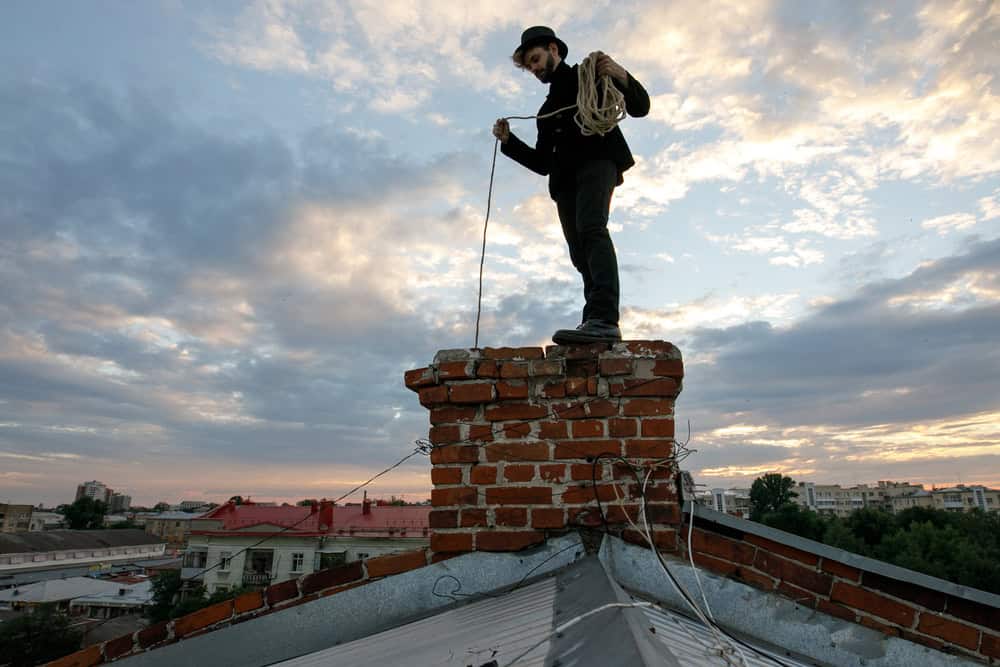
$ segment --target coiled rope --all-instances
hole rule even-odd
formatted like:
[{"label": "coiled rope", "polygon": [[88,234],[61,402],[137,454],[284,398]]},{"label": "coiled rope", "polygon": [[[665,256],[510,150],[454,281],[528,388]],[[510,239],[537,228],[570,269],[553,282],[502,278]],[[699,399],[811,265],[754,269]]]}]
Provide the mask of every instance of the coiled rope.
[{"label": "coiled rope", "polygon": [[[578,91],[576,103],[541,115],[505,117],[501,120],[516,120],[545,119],[575,108],[574,121],[583,136],[603,135],[611,131],[627,115],[624,96],[613,83],[609,75],[602,76],[598,79],[596,72],[596,64],[599,52],[592,52],[578,65]],[[484,227],[479,275],[479,285],[474,344],[474,349],[478,349],[481,314],[483,278],[487,232],[491,204],[499,137],[494,146]],[[597,103],[599,99],[603,100],[602,104]],[[599,85],[604,88],[599,92]]]}]

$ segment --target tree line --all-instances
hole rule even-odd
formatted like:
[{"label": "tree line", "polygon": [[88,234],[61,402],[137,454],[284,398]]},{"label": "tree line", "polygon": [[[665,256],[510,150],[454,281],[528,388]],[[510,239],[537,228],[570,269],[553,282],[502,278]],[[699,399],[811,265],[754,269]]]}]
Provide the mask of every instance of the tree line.
[{"label": "tree line", "polygon": [[984,591],[1000,594],[1000,513],[975,510],[968,512],[950,512],[934,508],[914,507],[895,513],[872,507],[858,509],[846,517],[820,514],[795,503],[794,479],[778,474],[769,474],[755,479],[750,492],[751,520],[841,549]]}]

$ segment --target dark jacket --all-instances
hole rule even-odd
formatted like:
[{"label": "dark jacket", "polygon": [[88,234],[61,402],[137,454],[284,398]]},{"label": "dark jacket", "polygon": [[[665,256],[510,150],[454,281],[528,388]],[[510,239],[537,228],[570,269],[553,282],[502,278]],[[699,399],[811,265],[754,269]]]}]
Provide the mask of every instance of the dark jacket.
[{"label": "dark jacket", "polygon": [[[554,200],[561,191],[572,188],[576,166],[586,159],[611,159],[618,168],[618,185],[623,182],[622,173],[634,165],[634,159],[619,126],[604,135],[583,136],[574,120],[575,108],[551,117],[537,120],[537,140],[535,148],[531,148],[512,133],[507,142],[501,146],[501,152],[536,173],[549,176],[549,191]],[[548,97],[538,112],[540,116],[576,103],[578,90],[578,64],[570,68],[563,60],[553,72]],[[627,115],[638,117],[647,116],[650,106],[649,97],[642,85],[629,74],[628,85],[623,87],[615,80],[615,85],[624,94]]]}]

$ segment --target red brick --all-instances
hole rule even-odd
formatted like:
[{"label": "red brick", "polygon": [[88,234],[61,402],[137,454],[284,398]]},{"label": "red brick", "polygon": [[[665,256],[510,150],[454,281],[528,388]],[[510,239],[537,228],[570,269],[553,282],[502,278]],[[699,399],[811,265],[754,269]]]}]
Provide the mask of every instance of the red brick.
[{"label": "red brick", "polygon": [[588,401],[586,405],[587,414],[591,417],[603,418],[608,417],[617,416],[619,412],[617,402],[601,399]]},{"label": "red brick", "polygon": [[859,623],[863,626],[871,628],[889,636],[899,637],[902,633],[902,629],[898,626],[885,623],[868,616],[860,616]]},{"label": "red brick", "polygon": [[633,373],[633,358],[621,357],[600,358],[599,365],[599,371],[602,376],[625,375]]},{"label": "red brick", "polygon": [[546,529],[553,529],[562,528],[566,525],[565,512],[563,508],[531,508],[531,525],[533,528]]},{"label": "red brick", "polygon": [[817,555],[801,550],[761,537],[749,533],[743,538],[748,542],[775,554],[809,565],[814,566],[818,565],[820,559]]},{"label": "red brick", "polygon": [[565,382],[565,390],[567,396],[580,396],[587,395],[588,391],[588,377],[569,377]]},{"label": "red brick", "polygon": [[631,437],[637,435],[637,423],[635,419],[623,418],[611,418],[608,424],[608,435],[611,437]]},{"label": "red brick", "polygon": [[513,508],[497,507],[494,512],[495,521],[497,526],[518,527],[527,526],[527,508]]},{"label": "red brick", "polygon": [[991,658],[1000,658],[1000,636],[984,632],[982,636],[982,640],[979,652]]},{"label": "red brick", "polygon": [[460,427],[457,425],[444,425],[440,426],[434,426],[429,429],[429,439],[432,444],[442,444],[458,442],[462,440]]},{"label": "red brick", "polygon": [[947,614],[989,628],[996,631],[1000,631],[1000,613],[993,607],[949,595],[947,605]]},{"label": "red brick", "polygon": [[500,365],[498,362],[491,360],[482,360],[477,366],[477,372],[476,374],[478,378],[500,378]]},{"label": "red brick", "polygon": [[269,586],[265,589],[264,594],[269,606],[273,606],[283,602],[297,598],[299,594],[298,591],[297,580],[292,579]]},{"label": "red brick", "polygon": [[469,441],[486,442],[490,442],[494,440],[495,431],[491,425],[474,424],[470,425],[469,434]]},{"label": "red brick", "polygon": [[910,582],[906,582],[876,574],[872,572],[864,572],[862,583],[863,587],[875,590],[916,603],[922,607],[935,611],[944,611],[948,596],[944,593],[931,590]]},{"label": "red brick", "polygon": [[477,549],[483,551],[517,551],[544,542],[544,533],[537,531],[528,531],[508,532],[490,531],[488,532],[481,532],[477,535],[476,542]]},{"label": "red brick", "polygon": [[500,372],[501,378],[527,378],[529,375],[529,364],[525,362],[506,361],[500,364]]},{"label": "red brick", "polygon": [[476,505],[478,497],[477,490],[471,487],[453,487],[455,488],[432,489],[431,494],[432,505],[436,507],[460,505]]},{"label": "red brick", "polygon": [[643,458],[664,459],[670,457],[673,447],[673,441],[665,439],[651,439],[647,440],[625,440],[625,456],[632,458]]},{"label": "red brick", "polygon": [[182,637],[190,634],[195,631],[214,625],[220,622],[231,618],[233,613],[233,600],[226,600],[212,605],[178,618],[174,622],[174,633],[176,637]]},{"label": "red brick", "polygon": [[354,581],[364,578],[365,573],[361,566],[361,561],[356,561],[348,564],[317,571],[305,576],[302,581],[302,594],[306,595]]},{"label": "red brick", "polygon": [[535,475],[535,467],[532,465],[511,465],[509,464],[504,466],[504,478],[509,481],[516,482],[524,482],[531,481]]},{"label": "red brick", "polygon": [[477,408],[473,407],[439,407],[430,410],[430,422],[435,425],[439,424],[461,422],[471,421],[475,419],[477,412]]},{"label": "red brick", "polygon": [[821,562],[821,569],[826,572],[841,578],[849,580],[855,583],[860,582],[861,570],[827,558],[823,558]]},{"label": "red brick", "polygon": [[571,464],[570,469],[572,481],[601,481],[604,477],[605,468],[603,464],[598,464],[595,472],[593,464]]},{"label": "red brick", "polygon": [[548,410],[543,406],[524,403],[511,403],[502,405],[487,407],[485,411],[485,418],[489,421],[499,421],[530,420],[542,418],[548,416]]},{"label": "red brick", "polygon": [[511,347],[489,348],[483,348],[482,355],[484,359],[501,360],[542,360],[544,356],[542,347],[527,347],[515,348]]},{"label": "red brick", "polygon": [[527,399],[529,395],[527,382],[522,381],[501,381],[496,384],[498,399],[502,400],[521,399]]},{"label": "red brick", "polygon": [[531,429],[531,424],[528,422],[514,422],[516,423],[505,424],[503,428],[504,432],[504,437],[510,439],[515,439],[524,438],[530,435]]},{"label": "red brick", "polygon": [[597,456],[601,454],[610,454],[614,456],[620,456],[622,451],[621,441],[612,439],[604,439],[600,440],[585,440],[556,442],[554,459],[579,459]]},{"label": "red brick", "polygon": [[947,650],[947,646],[944,642],[909,630],[901,630],[901,637],[909,641],[923,645],[939,651],[943,651]]},{"label": "red brick", "polygon": [[598,370],[598,363],[597,359],[578,359],[580,360],[567,359],[566,364],[566,376],[570,377],[585,378],[596,375]]},{"label": "red brick", "polygon": [[436,380],[432,369],[426,367],[417,369],[409,370],[404,373],[404,382],[406,387],[412,390],[416,390],[420,388],[436,384]]},{"label": "red brick", "polygon": [[487,382],[471,382],[473,383],[455,384],[449,386],[449,398],[451,402],[460,404],[479,403],[486,403],[494,400],[494,384]]},{"label": "red brick", "polygon": [[440,380],[457,380],[470,379],[475,377],[472,361],[456,361],[454,362],[442,362],[437,365],[438,371],[438,376]]},{"label": "red brick", "polygon": [[552,487],[492,487],[486,489],[486,503],[490,505],[552,505]]},{"label": "red brick", "polygon": [[480,485],[495,484],[497,479],[497,466],[478,465],[470,468],[470,483]]},{"label": "red brick", "polygon": [[241,614],[261,608],[264,603],[263,596],[261,591],[251,591],[240,595],[234,599],[234,609],[236,614]]},{"label": "red brick", "polygon": [[627,378],[624,382],[625,388],[623,392],[623,396],[676,397],[679,391],[676,381],[671,378],[664,377],[655,379],[635,379]]},{"label": "red brick", "polygon": [[972,650],[976,650],[979,644],[979,630],[963,623],[943,618],[931,612],[921,611],[919,619],[919,623],[916,629],[920,632],[942,639],[950,643]]},{"label": "red brick", "polygon": [[604,436],[604,423],[598,420],[581,420],[572,422],[572,438],[600,438]]},{"label": "red brick", "polygon": [[563,375],[563,364],[561,360],[535,360],[530,363],[530,375],[535,377]]},{"label": "red brick", "polygon": [[[653,501],[676,501],[676,493],[672,486],[661,483],[646,487],[645,497],[648,502]],[[635,498],[642,498],[642,489],[641,485],[631,484],[629,488],[630,495]]]},{"label": "red brick", "polygon": [[139,631],[137,637],[138,644],[143,649],[148,648],[167,639],[169,622],[165,621],[148,626]]},{"label": "red brick", "polygon": [[567,508],[567,524],[574,526],[585,526],[594,527],[603,525],[597,506],[590,506],[588,507],[579,507]]},{"label": "red brick", "polygon": [[[694,552],[693,557],[696,567],[703,568],[725,577],[729,577],[733,575],[739,566],[726,560],[721,559],[698,552]],[[688,553],[685,551],[682,555],[686,557]]]},{"label": "red brick", "polygon": [[751,545],[716,534],[695,528],[692,535],[691,545],[696,552],[705,552],[735,563],[750,565],[754,562],[756,549]]},{"label": "red brick", "polygon": [[546,398],[562,398],[566,396],[566,385],[564,380],[555,380],[553,381],[549,381],[540,387],[540,395]]},{"label": "red brick", "polygon": [[773,591],[776,583],[770,576],[759,572],[750,567],[741,566],[736,568],[733,577],[738,580],[765,591]]},{"label": "red brick", "polygon": [[[677,551],[677,535],[675,531],[668,529],[666,530],[653,530],[652,533],[653,542],[658,551]],[[626,540],[638,545],[648,547],[649,545],[645,535],[634,530],[627,529],[622,532],[622,539]]]},{"label": "red brick", "polygon": [[631,399],[624,402],[623,413],[626,416],[667,416],[673,414],[673,408],[674,404],[673,400],[667,399]]},{"label": "red brick", "polygon": [[620,505],[612,504],[604,507],[605,516],[608,523],[621,524],[629,523],[630,520],[637,524],[641,524],[640,511],[639,505]]},{"label": "red brick", "polygon": [[520,461],[550,461],[550,448],[548,443],[542,442],[531,442],[527,443],[493,444],[486,447],[487,460],[491,462],[515,460]]},{"label": "red brick", "polygon": [[470,446],[460,445],[447,445],[432,448],[430,459],[433,465],[443,464],[464,463],[474,463],[478,461],[479,457],[479,447],[474,445]]},{"label": "red brick", "polygon": [[463,469],[458,467],[451,468],[437,467],[433,467],[431,473],[432,483],[435,485],[441,485],[458,484],[462,483],[463,473]]},{"label": "red brick", "polygon": [[559,419],[581,419],[587,417],[586,406],[583,402],[578,403],[556,403],[551,405],[552,414]]},{"label": "red brick", "polygon": [[438,552],[467,552],[473,550],[473,535],[470,533],[438,533],[432,532],[430,538],[430,546],[433,551]]},{"label": "red brick", "polygon": [[767,573],[776,578],[817,593],[824,595],[829,595],[833,579],[830,575],[818,572],[814,569],[808,568],[796,562],[784,559],[762,549],[758,549],[754,564],[755,568]]},{"label": "red brick", "polygon": [[[567,488],[562,495],[562,502],[566,504],[578,504],[594,502],[595,496],[603,502],[610,502],[625,496],[625,492],[614,484],[599,484],[595,486],[592,483],[580,486]],[[615,491],[617,487],[618,495],[616,496]]]},{"label": "red brick", "polygon": [[487,510],[474,508],[462,508],[461,513],[461,527],[465,528],[472,527],[485,527],[489,525]]},{"label": "red brick", "polygon": [[553,464],[549,465],[539,465],[539,475],[542,480],[550,482],[563,482],[566,478],[566,465],[562,464]]},{"label": "red brick", "polygon": [[680,511],[679,506],[675,503],[669,503],[655,504],[647,503],[646,510],[647,518],[651,523],[664,524],[678,524],[680,520]]},{"label": "red brick", "polygon": [[596,395],[598,392],[599,385],[597,376],[592,376],[587,379],[587,393],[590,395]]},{"label": "red brick", "polygon": [[443,553],[431,552],[431,563],[433,564],[451,559],[461,555],[460,553]]},{"label": "red brick", "polygon": [[684,369],[682,360],[678,359],[659,359],[655,361],[653,368],[653,375],[658,376],[665,376],[680,379],[684,377]]},{"label": "red brick", "polygon": [[366,560],[365,564],[369,577],[382,577],[405,572],[423,567],[427,564],[427,553],[422,549],[419,550],[387,555]]},{"label": "red brick", "polygon": [[540,430],[539,433],[540,437],[550,439],[564,439],[568,437],[568,426],[569,422],[561,421],[549,421],[539,423]]},{"label": "red brick", "polygon": [[46,663],[46,667],[91,667],[102,663],[101,648],[100,644],[96,644],[75,652],[71,654]]},{"label": "red brick", "polygon": [[643,437],[658,437],[673,438],[675,434],[675,424],[671,417],[666,419],[647,419],[642,421],[642,428],[641,432]]},{"label": "red brick", "polygon": [[644,356],[649,355],[659,358],[678,358],[680,354],[679,350],[670,342],[658,340],[632,340],[624,343],[625,347],[634,355],[640,355]]},{"label": "red brick", "polygon": [[134,646],[132,633],[105,642],[103,646],[103,651],[106,661],[111,661],[131,653]]},{"label": "red brick", "polygon": [[432,529],[445,529],[458,527],[458,510],[432,510],[428,516],[429,527]]},{"label": "red brick", "polygon": [[419,389],[419,402],[426,407],[429,407],[448,402],[448,387],[443,385],[428,387]]},{"label": "red brick", "polygon": [[851,622],[856,622],[857,614],[854,610],[848,608],[819,598],[817,605],[817,610],[832,616]]},{"label": "red brick", "polygon": [[859,610],[867,612],[906,628],[912,627],[915,617],[915,612],[913,608],[859,587],[839,581],[835,581],[830,596],[831,601],[838,602]]}]

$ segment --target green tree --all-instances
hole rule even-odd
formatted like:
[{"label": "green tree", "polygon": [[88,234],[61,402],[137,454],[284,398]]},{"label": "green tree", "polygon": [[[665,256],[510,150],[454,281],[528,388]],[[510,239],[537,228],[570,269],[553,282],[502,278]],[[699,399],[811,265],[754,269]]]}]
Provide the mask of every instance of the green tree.
[{"label": "green tree", "polygon": [[820,515],[792,502],[788,502],[776,510],[766,513],[760,518],[760,522],[771,527],[818,541],[823,541],[824,535],[827,530],[828,521]]},{"label": "green tree", "polygon": [[104,519],[107,509],[106,503],[84,495],[66,508],[64,515],[70,529],[78,530],[85,529],[98,529],[103,528]]},{"label": "green tree", "polygon": [[54,605],[44,605],[35,608],[31,613],[24,613],[0,624],[0,661],[11,667],[30,667],[34,665],[43,664],[78,650],[81,642],[81,633],[70,627],[70,620],[55,609]]},{"label": "green tree", "polygon": [[304,499],[297,502],[296,505],[306,507],[318,504],[318,499]]},{"label": "green tree", "polygon": [[795,483],[792,478],[776,473],[769,473],[754,480],[750,493],[751,514],[750,519],[758,522],[767,512],[773,512],[792,502],[792,498],[797,495],[793,490]]},{"label": "green tree", "polygon": [[232,502],[236,505],[243,505],[245,501],[241,495],[236,495],[229,498],[228,502]]}]

